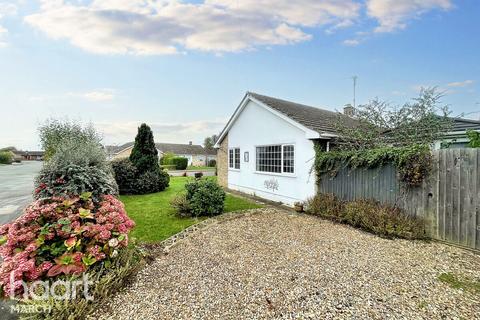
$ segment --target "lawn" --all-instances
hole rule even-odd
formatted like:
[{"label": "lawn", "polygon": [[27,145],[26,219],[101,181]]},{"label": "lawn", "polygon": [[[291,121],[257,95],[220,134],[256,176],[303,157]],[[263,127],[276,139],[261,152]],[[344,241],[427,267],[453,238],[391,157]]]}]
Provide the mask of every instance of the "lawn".
[{"label": "lawn", "polygon": [[[135,221],[136,225],[135,229],[130,234],[130,236],[142,242],[152,243],[161,241],[202,220],[195,218],[180,218],[176,216],[174,210],[170,205],[170,201],[175,195],[184,190],[184,184],[192,177],[171,177],[170,186],[163,192],[145,195],[128,195],[119,197],[125,205],[128,215]],[[262,207],[246,199],[230,195],[227,195],[225,203],[225,212],[255,208]]]},{"label": "lawn", "polygon": [[213,171],[217,168],[214,167],[204,166],[189,166],[188,165],[187,170],[208,170]]}]

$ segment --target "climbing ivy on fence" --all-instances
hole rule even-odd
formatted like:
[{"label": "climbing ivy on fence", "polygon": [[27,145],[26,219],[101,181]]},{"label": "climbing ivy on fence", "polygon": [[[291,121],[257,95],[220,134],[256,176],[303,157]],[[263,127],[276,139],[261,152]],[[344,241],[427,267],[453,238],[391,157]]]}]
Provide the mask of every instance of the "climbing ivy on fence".
[{"label": "climbing ivy on fence", "polygon": [[472,148],[480,148],[480,132],[479,132],[472,130],[467,130],[467,136],[469,139],[469,147]]},{"label": "climbing ivy on fence", "polygon": [[393,164],[397,168],[400,180],[408,186],[412,187],[419,186],[428,175],[432,167],[432,156],[428,145],[420,145],[416,144],[403,147],[398,147],[388,146],[365,150],[344,150],[325,152],[319,143],[315,147],[316,155],[314,167],[319,182],[322,175],[328,173],[334,176],[341,169],[347,167],[352,169],[361,168],[373,168],[380,167],[387,164]]}]

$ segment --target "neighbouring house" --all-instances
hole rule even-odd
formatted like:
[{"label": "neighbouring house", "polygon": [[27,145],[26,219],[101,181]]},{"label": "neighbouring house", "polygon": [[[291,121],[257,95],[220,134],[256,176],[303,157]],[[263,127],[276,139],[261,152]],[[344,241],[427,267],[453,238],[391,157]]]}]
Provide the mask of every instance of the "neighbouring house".
[{"label": "neighbouring house", "polygon": [[354,119],[343,114],[249,92],[248,91],[221,133],[215,146],[218,150],[217,170],[219,183],[225,187],[275,201],[279,201],[290,205],[297,201],[303,201],[314,195],[316,190],[315,175],[312,169],[315,157],[314,142],[320,143],[328,151],[330,140],[336,137],[335,127],[335,121],[346,121],[353,126],[357,123]]},{"label": "neighbouring house", "polygon": [[[187,144],[159,143],[155,144],[159,154],[160,159],[164,153],[172,153],[179,157],[184,157],[188,159],[189,165],[196,166],[207,166],[210,160],[216,160],[217,157],[216,150],[209,150],[200,145],[195,145],[191,142]],[[134,145],[134,142],[130,142],[119,146],[105,146],[107,154],[110,160],[129,157]]]},{"label": "neighbouring house", "polygon": [[15,150],[10,150],[14,153],[16,162],[17,161],[43,161],[44,155],[44,151],[27,151],[19,150],[13,149]]},{"label": "neighbouring house", "polygon": [[436,141],[434,145],[434,149],[437,150],[443,148],[464,148],[468,147],[469,139],[467,136],[467,131],[472,130],[480,132],[480,121],[462,118],[452,118],[452,126],[451,131],[447,132],[441,140]]}]

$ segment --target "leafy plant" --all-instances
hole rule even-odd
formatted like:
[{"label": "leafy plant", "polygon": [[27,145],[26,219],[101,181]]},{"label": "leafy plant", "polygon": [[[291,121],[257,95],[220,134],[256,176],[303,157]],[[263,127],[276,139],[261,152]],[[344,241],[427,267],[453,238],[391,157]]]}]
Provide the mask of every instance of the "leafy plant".
[{"label": "leafy plant", "polygon": [[332,194],[319,194],[307,201],[307,213],[319,216],[339,222],[351,225],[381,236],[388,237],[397,237],[409,239],[422,239],[426,237],[424,229],[424,221],[419,218],[410,216],[398,207],[394,207],[371,200],[359,200],[347,202],[342,201]]},{"label": "leafy plant", "polygon": [[224,203],[226,195],[224,191],[215,181],[208,179],[195,179],[194,181],[188,182],[185,186],[187,192],[186,195],[186,199],[190,207],[191,213],[195,216],[209,216],[221,214],[224,209]]},{"label": "leafy plant", "polygon": [[419,186],[428,175],[432,168],[432,157],[430,149],[428,145],[419,145],[415,144],[408,146],[400,147],[386,146],[373,149],[359,150],[342,150],[325,152],[320,144],[315,145],[316,155],[314,166],[317,176],[317,181],[320,181],[322,175],[328,173],[335,176],[339,169],[347,167],[353,169],[360,168],[373,168],[382,166],[391,163],[395,165],[398,170],[400,180],[408,186],[414,187]]},{"label": "leafy plant", "polygon": [[114,174],[115,179],[118,185],[120,194],[136,194],[136,182],[138,173],[136,168],[127,157],[123,159],[113,160],[111,163]]},{"label": "leafy plant", "polygon": [[155,172],[148,171],[138,176],[135,182],[135,194],[145,194],[163,191],[169,185],[170,177],[167,172],[163,171],[164,170],[160,170]]},{"label": "leafy plant", "polygon": [[215,159],[212,159],[208,161],[208,166],[211,167],[216,167],[217,162],[216,161]]},{"label": "leafy plant", "polygon": [[314,215],[318,215],[340,222],[342,221],[341,217],[343,216],[344,205],[343,201],[341,201],[333,194],[328,194],[320,193],[315,196],[311,198],[306,201],[305,210],[307,212]]},{"label": "leafy plant", "polygon": [[366,105],[360,106],[355,110],[355,123],[345,121],[342,114],[334,126],[340,137],[336,142],[335,147],[342,150],[364,150],[382,148],[388,145],[404,147],[412,144],[429,145],[441,138],[444,132],[448,131],[452,126],[452,120],[448,117],[449,111],[447,106],[439,106],[443,94],[437,93],[436,88],[427,88],[421,90],[419,97],[413,99],[413,101],[402,106],[392,106],[377,99]]},{"label": "leafy plant", "polygon": [[172,165],[172,161],[171,160],[177,156],[175,154],[171,152],[166,152],[160,159],[160,164],[163,165]]},{"label": "leafy plant", "polygon": [[[23,215],[16,219],[13,223],[0,226],[0,236],[2,240],[0,248],[0,256],[4,259],[0,269],[0,284],[3,288],[5,295],[22,293],[22,286],[20,280],[27,281],[54,277],[61,274],[69,275],[82,273],[100,261],[107,261],[118,253],[117,249],[128,246],[128,233],[134,226],[134,222],[128,218],[122,203],[111,195],[104,195],[99,203],[91,199],[91,193],[86,193],[77,197],[69,198],[56,197],[38,200],[26,208]],[[15,275],[13,288],[10,281],[11,274]]]},{"label": "leafy plant", "polygon": [[118,187],[111,172],[106,172],[98,167],[81,166],[74,164],[66,165],[59,167],[53,164],[46,163],[35,180],[35,185],[34,198],[39,199],[51,197],[62,197],[77,196],[86,192],[91,192],[95,200],[99,200],[102,195],[118,195]]},{"label": "leafy plant", "polygon": [[480,132],[473,130],[469,129],[471,130],[467,130],[466,134],[469,139],[469,144],[468,144],[470,148],[480,148]]},{"label": "leafy plant", "polygon": [[218,136],[214,134],[214,135],[207,137],[204,140],[204,148],[208,150],[212,150],[215,148],[213,148],[218,139]]},{"label": "leafy plant", "polygon": [[[51,297],[46,300],[20,300],[19,304],[28,306],[39,307],[34,309],[40,311],[30,314],[26,317],[30,320],[41,320],[45,319],[54,320],[67,320],[84,319],[96,308],[107,302],[110,297],[132,278],[145,264],[145,252],[134,246],[118,249],[119,255],[109,260],[94,264],[87,272],[89,279],[95,279],[91,287],[89,287],[89,294],[93,296],[94,300],[86,300],[83,294],[84,286],[76,287],[76,294],[74,299],[61,300],[57,300]],[[69,276],[61,276],[67,279]],[[42,292],[36,293],[41,296]]]},{"label": "leafy plant", "polygon": [[149,126],[144,123],[138,129],[137,135],[135,139],[135,143],[129,158],[132,163],[137,169],[140,174],[142,174],[148,171],[159,171],[159,165],[158,152],[155,145],[153,134]]},{"label": "leafy plant", "polygon": [[171,159],[171,163],[175,165],[177,170],[185,170],[188,166],[188,159],[183,157],[175,157]]},{"label": "leafy plant", "polygon": [[187,217],[191,216],[191,207],[186,197],[186,194],[182,193],[181,194],[177,194],[175,197],[174,196],[170,202],[170,204],[175,210],[178,216],[183,217]]},{"label": "leafy plant", "polygon": [[90,143],[95,144],[100,147],[102,138],[91,123],[84,126],[78,122],[67,120],[49,119],[38,128],[42,149],[45,150],[44,160],[48,160],[57,152],[57,148],[61,145],[65,145],[65,141],[70,141],[72,145],[82,145],[85,143]]},{"label": "leafy plant", "polygon": [[10,151],[0,151],[0,164],[10,164],[13,162],[14,158],[14,154]]}]

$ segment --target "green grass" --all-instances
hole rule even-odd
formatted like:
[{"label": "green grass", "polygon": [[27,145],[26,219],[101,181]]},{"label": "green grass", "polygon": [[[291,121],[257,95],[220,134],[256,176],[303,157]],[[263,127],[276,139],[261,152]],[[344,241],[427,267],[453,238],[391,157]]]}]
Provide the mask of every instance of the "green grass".
[{"label": "green grass", "polygon": [[[142,242],[149,243],[155,243],[163,240],[202,220],[204,218],[180,218],[175,215],[175,211],[170,205],[170,201],[175,195],[184,190],[184,184],[192,177],[171,177],[170,185],[165,191],[157,193],[145,195],[126,195],[119,197],[125,205],[128,215],[135,221],[136,226],[129,236]],[[256,208],[262,207],[246,199],[230,195],[227,195],[225,203],[225,212]],[[215,179],[215,177],[209,179]]]},{"label": "green grass", "polygon": [[188,165],[187,170],[209,170],[214,171],[215,169],[215,167],[201,166],[189,166]]},{"label": "green grass", "polygon": [[474,293],[480,294],[480,281],[472,281],[468,279],[461,279],[456,276],[452,273],[443,273],[438,276],[439,280],[447,284],[452,288],[456,289],[460,289]]}]

